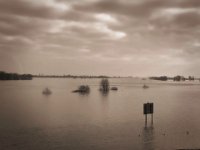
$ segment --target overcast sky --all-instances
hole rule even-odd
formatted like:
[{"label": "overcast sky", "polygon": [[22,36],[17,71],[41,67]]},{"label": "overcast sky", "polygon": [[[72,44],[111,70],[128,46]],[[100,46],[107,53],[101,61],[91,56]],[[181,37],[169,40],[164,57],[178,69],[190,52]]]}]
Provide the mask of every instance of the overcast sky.
[{"label": "overcast sky", "polygon": [[167,75],[171,76],[179,74],[187,76],[188,75],[200,76],[200,0],[0,0],[0,70],[11,72],[40,74],[39,73],[47,74],[102,75],[138,76]]}]

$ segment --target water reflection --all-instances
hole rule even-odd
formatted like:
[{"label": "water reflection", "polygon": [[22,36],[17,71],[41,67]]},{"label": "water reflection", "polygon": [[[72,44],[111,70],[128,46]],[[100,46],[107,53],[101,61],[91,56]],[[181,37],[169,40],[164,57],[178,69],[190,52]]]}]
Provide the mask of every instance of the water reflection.
[{"label": "water reflection", "polygon": [[[1,92],[0,97],[1,104],[0,107],[0,138],[2,142],[0,144],[1,149],[20,149],[24,150],[28,149],[32,150],[37,149],[58,149],[62,150],[69,149],[89,149],[98,150],[102,149],[107,150],[132,150],[137,149],[141,150],[169,149],[173,149],[185,147],[199,147],[200,131],[199,107],[200,103],[199,99],[200,95],[200,85],[192,86],[175,85],[167,82],[163,83],[157,83],[153,82],[148,84],[151,88],[144,92],[139,83],[134,79],[121,79],[109,79],[117,81],[115,83],[120,85],[120,91],[116,93],[112,91],[108,92],[103,92],[99,91],[99,79],[84,80],[80,79],[75,80],[71,79],[35,79],[31,82],[27,81],[11,81],[1,82],[0,87]],[[156,112],[157,110],[154,126],[150,126],[150,117],[148,115],[148,127],[144,128],[144,117],[141,112],[142,111],[141,104],[147,99],[155,99],[154,101],[157,105]],[[89,94],[75,93],[70,92],[81,84],[85,84],[93,85]],[[42,95],[42,90],[46,85],[50,86],[53,93],[48,96]],[[17,143],[18,147],[11,145]],[[38,131],[32,130],[39,127]],[[31,148],[30,145],[36,145]]]},{"label": "water reflection", "polygon": [[103,97],[107,97],[109,93],[109,91],[100,90],[101,96]]},{"label": "water reflection", "polygon": [[142,131],[142,135],[143,149],[146,150],[154,150],[155,148],[155,143],[154,145],[155,137],[154,129],[153,125],[148,127],[146,126],[144,127]]},{"label": "water reflection", "polygon": [[109,90],[105,91],[103,90],[99,90],[100,98],[101,96],[102,112],[105,120],[106,116],[107,118],[107,113],[109,109],[108,110],[109,106]]},{"label": "water reflection", "polygon": [[79,96],[83,97],[88,96],[89,96],[90,92],[90,91],[86,92],[78,92]]}]

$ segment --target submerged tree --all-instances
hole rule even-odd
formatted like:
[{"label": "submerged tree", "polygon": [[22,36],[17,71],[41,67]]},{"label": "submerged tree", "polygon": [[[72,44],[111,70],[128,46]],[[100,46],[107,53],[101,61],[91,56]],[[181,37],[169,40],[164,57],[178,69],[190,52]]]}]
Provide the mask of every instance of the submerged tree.
[{"label": "submerged tree", "polygon": [[100,83],[100,90],[104,92],[108,92],[109,90],[109,83],[108,79],[102,79]]}]

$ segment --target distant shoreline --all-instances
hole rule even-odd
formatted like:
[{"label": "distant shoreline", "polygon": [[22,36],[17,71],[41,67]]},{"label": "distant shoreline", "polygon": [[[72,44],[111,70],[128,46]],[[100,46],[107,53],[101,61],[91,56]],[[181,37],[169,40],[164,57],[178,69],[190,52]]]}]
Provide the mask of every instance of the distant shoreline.
[{"label": "distant shoreline", "polygon": [[38,75],[26,74],[10,73],[4,71],[0,71],[0,80],[32,80],[34,78],[72,78],[74,79],[79,78],[83,79],[87,78],[91,79],[92,78],[133,78],[129,76],[129,77],[112,76],[108,76],[102,75],[97,76],[83,75]]},{"label": "distant shoreline", "polygon": [[75,78],[73,79],[80,78],[127,78],[129,77],[124,77],[110,76],[94,76],[80,75],[75,76],[77,75],[62,75],[64,76],[56,75],[33,75],[34,78]]},{"label": "distant shoreline", "polygon": [[32,80],[33,76],[34,75],[28,74],[21,74],[13,73],[9,73],[2,71],[0,71],[0,80]]},{"label": "distant shoreline", "polygon": [[101,78],[99,79],[106,78],[139,78],[143,80],[149,79],[152,80],[166,81],[170,80],[175,81],[186,81],[186,80],[190,81],[199,80],[200,82],[200,78],[195,78],[194,76],[190,76],[186,77],[179,75],[173,77],[163,76],[154,76],[143,78],[145,77],[138,77],[126,76],[128,77],[115,76],[97,75],[98,76],[92,75],[45,75],[41,74],[37,75],[27,74],[9,73],[4,71],[0,71],[0,80],[32,80],[34,78],[68,78],[77,79],[75,78],[84,79],[93,79]]}]

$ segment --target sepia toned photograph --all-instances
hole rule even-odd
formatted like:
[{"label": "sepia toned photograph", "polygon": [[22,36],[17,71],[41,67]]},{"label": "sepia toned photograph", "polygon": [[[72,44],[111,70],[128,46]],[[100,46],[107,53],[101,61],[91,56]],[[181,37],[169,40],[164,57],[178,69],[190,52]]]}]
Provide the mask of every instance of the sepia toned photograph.
[{"label": "sepia toned photograph", "polygon": [[200,46],[200,0],[0,0],[0,150],[200,150]]}]

